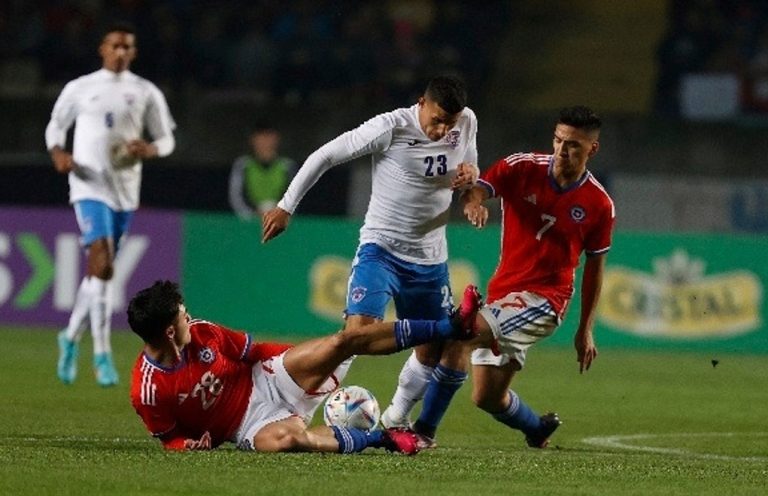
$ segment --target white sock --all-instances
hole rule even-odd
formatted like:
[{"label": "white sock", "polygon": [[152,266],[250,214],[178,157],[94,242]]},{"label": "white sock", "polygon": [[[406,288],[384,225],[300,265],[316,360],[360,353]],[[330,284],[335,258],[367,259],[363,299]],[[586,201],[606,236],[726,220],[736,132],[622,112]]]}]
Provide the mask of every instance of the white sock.
[{"label": "white sock", "polygon": [[85,321],[89,318],[91,294],[90,289],[90,278],[86,276],[81,282],[76,294],[75,301],[66,331],[66,337],[71,341],[75,341],[79,342],[85,330]]},{"label": "white sock", "polygon": [[110,281],[101,279],[97,277],[91,277],[90,287],[92,296],[90,309],[91,329],[93,340],[93,351],[94,355],[111,351],[110,337],[111,333],[111,318],[112,314],[111,285]]},{"label": "white sock", "polygon": [[424,395],[434,370],[433,367],[426,366],[419,362],[416,356],[415,352],[413,352],[403,366],[399,376],[398,387],[392,399],[388,416],[393,419],[404,419],[409,416],[416,403],[422,399]]}]

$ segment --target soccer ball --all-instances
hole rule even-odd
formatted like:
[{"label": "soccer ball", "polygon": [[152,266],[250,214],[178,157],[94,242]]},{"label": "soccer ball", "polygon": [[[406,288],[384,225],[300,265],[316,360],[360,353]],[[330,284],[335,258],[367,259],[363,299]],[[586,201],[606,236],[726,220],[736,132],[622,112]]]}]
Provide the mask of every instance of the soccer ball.
[{"label": "soccer ball", "polygon": [[324,408],[324,421],[326,425],[331,426],[354,428],[369,430],[374,428],[378,423],[380,415],[380,410],[378,402],[373,394],[365,388],[358,386],[344,386],[334,391],[327,399]]}]

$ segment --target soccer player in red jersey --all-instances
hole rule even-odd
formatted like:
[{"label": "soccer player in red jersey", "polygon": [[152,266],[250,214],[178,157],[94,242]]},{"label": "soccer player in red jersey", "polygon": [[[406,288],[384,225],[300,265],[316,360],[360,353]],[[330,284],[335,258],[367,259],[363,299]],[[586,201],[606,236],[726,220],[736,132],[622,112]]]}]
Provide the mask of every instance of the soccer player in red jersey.
[{"label": "soccer player in red jersey", "polygon": [[479,295],[473,286],[468,287],[464,301],[454,316],[438,321],[405,320],[344,329],[336,334],[295,345],[253,342],[248,334],[234,331],[210,322],[190,319],[177,285],[169,281],[160,281],[139,292],[129,303],[128,318],[132,330],[143,339],[145,345],[134,366],[130,393],[132,404],[150,432],[168,449],[179,450],[211,449],[227,441],[236,443],[240,449],[273,452],[292,451],[357,452],[371,446],[408,454],[417,453],[423,444],[415,433],[406,429],[364,430],[342,427],[307,427],[317,407],[342,381],[353,356],[363,354],[387,354],[435,340],[472,338],[471,327],[480,305]]},{"label": "soccer player in red jersey", "polygon": [[[489,212],[482,202],[493,197],[501,198],[502,216],[502,236],[500,261],[489,283],[487,303],[479,313],[475,323],[478,336],[474,340],[451,343],[435,373],[447,378],[465,375],[471,360],[473,375],[473,401],[497,420],[524,433],[529,446],[544,448],[549,437],[561,423],[556,413],[549,413],[539,418],[509,386],[516,372],[523,368],[527,348],[553,333],[562,320],[574,289],[574,275],[582,253],[586,254],[581,291],[580,319],[574,340],[580,372],[587,371],[598,353],[593,336],[593,324],[602,282],[606,255],[610,248],[615,215],[613,202],[603,187],[587,169],[586,164],[598,151],[601,120],[589,107],[577,106],[562,110],[554,130],[553,154],[517,153],[498,161],[485,171],[476,185],[464,195],[464,213],[472,224],[481,229],[487,222]],[[428,387],[423,410],[414,427],[415,431],[432,439],[455,390],[432,381]]]}]

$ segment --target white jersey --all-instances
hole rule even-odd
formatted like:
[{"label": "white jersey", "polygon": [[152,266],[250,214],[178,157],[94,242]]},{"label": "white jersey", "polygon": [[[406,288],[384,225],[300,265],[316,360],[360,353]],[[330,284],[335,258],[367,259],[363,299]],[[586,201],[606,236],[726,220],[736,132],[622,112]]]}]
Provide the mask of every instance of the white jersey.
[{"label": "white jersey", "polygon": [[70,203],[85,199],[98,200],[119,212],[138,209],[142,166],[141,160],[121,160],[117,150],[120,145],[136,139],[141,139],[145,126],[158,148],[159,156],[170,155],[175,143],[173,136],[174,122],[163,94],[153,83],[129,71],[115,73],[106,69],[102,69],[68,82],[55,103],[45,136],[48,149],[65,146],[66,132],[74,122],[73,160],[78,165],[69,175]]},{"label": "white jersey", "polygon": [[451,183],[456,174],[458,165],[463,162],[477,163],[477,122],[474,112],[467,107],[463,110],[456,124],[443,139],[433,143],[423,132],[418,121],[418,104],[376,116],[355,129],[347,132],[324,145],[309,156],[290,185],[278,206],[292,214],[303,197],[325,171],[338,164],[366,155],[372,155],[372,190],[364,225],[360,232],[360,243],[375,243],[404,261],[429,265],[446,262],[448,256],[445,232],[452,196]]}]

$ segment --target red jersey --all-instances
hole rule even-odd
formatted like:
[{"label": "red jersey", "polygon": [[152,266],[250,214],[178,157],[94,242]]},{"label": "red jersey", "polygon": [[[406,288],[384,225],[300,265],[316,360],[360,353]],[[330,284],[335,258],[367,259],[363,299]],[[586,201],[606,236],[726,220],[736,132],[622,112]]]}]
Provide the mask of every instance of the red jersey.
[{"label": "red jersey", "polygon": [[531,291],[548,299],[558,314],[562,315],[572,294],[575,272],[582,250],[589,256],[607,252],[610,248],[615,215],[614,203],[601,185],[588,170],[577,182],[565,189],[559,187],[552,176],[554,156],[532,153],[518,153],[498,161],[482,174],[479,184],[489,189],[490,197],[500,197],[502,209],[502,240],[500,261],[488,285],[488,302],[496,301],[511,292]]},{"label": "red jersey", "polygon": [[253,343],[249,334],[232,331],[216,324],[200,320],[192,320],[190,324],[191,341],[182,349],[180,362],[172,368],[166,368],[154,362],[142,351],[133,368],[130,396],[133,406],[153,436],[160,438],[167,449],[183,449],[185,438],[199,439],[206,431],[210,432],[212,445],[216,446],[232,438],[239,426],[248,404],[252,388],[252,367],[254,363],[281,353],[292,346],[275,343]]}]

